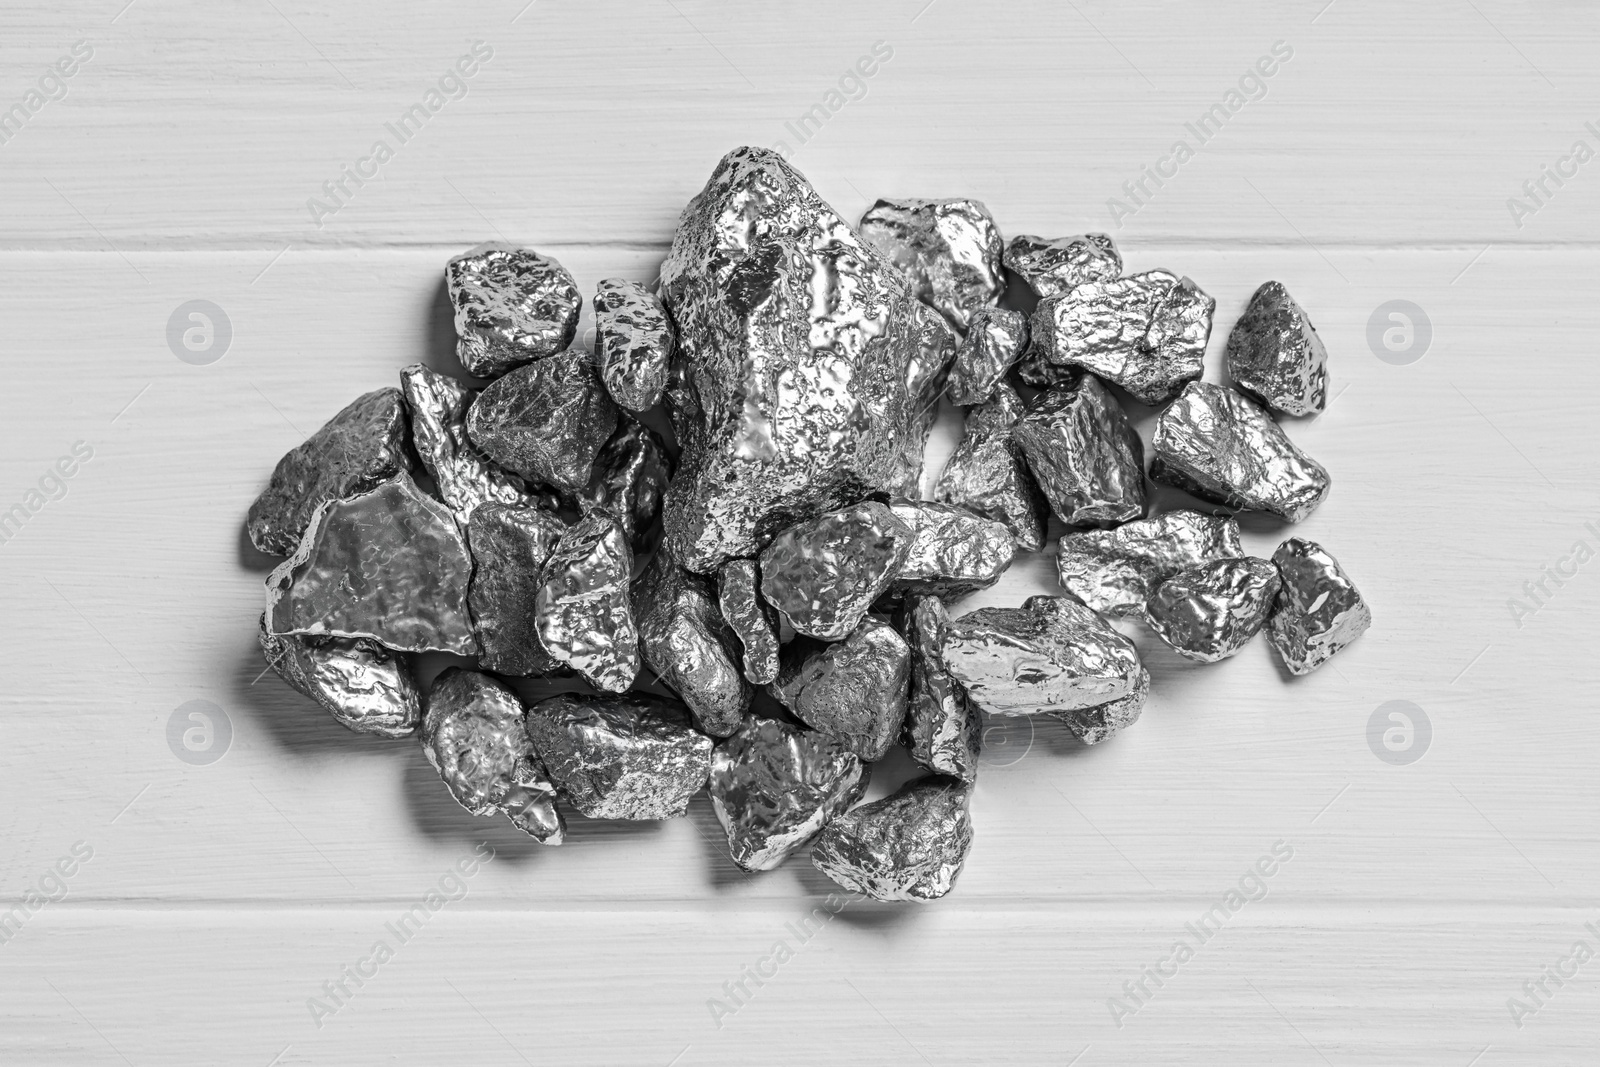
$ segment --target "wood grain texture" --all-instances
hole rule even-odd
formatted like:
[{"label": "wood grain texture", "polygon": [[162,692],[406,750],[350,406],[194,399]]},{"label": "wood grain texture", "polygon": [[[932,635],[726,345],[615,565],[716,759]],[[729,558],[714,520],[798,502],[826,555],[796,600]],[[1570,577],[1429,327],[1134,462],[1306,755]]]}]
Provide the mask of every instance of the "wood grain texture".
[{"label": "wood grain texture", "polygon": [[[1600,523],[1592,466],[1600,377],[1593,355],[1600,234],[1590,162],[1516,226],[1504,201],[1591,133],[1597,15],[1588,6],[1253,4],[1218,10],[1154,3],[809,5],[805,10],[695,1],[325,9],[283,0],[217,5],[120,1],[5,13],[5,106],[81,38],[95,55],[0,151],[0,338],[13,385],[0,395],[0,511],[18,502],[81,440],[94,454],[0,549],[6,596],[6,772],[0,779],[6,891],[19,899],[81,840],[94,854],[0,948],[0,1063],[436,1063],[464,1052],[477,1063],[1071,1063],[1569,1064],[1589,1060],[1600,1028],[1592,961],[1517,1028],[1505,1004],[1581,939],[1600,950],[1594,847],[1597,566],[1586,562],[1519,625],[1507,604]],[[1192,666],[1138,634],[1155,685],[1143,720],[1109,745],[1087,750],[1053,726],[996,728],[973,805],[978,841],[956,894],[924,909],[852,905],[803,944],[791,930],[831,889],[803,860],[754,878],[728,864],[703,796],[683,821],[637,828],[576,820],[569,844],[551,851],[454,806],[414,745],[353,737],[262,671],[253,631],[266,566],[241,537],[241,518],[278,457],[359,392],[389,384],[407,362],[453,363],[440,269],[448,255],[489,236],[529,242],[563,260],[587,293],[602,276],[653,277],[681,207],[730,146],[777,141],[878,40],[894,54],[793,160],[851,218],[879,195],[977,195],[1010,233],[1112,229],[1130,268],[1186,272],[1219,300],[1207,376],[1217,381],[1226,332],[1260,281],[1280,278],[1313,315],[1332,355],[1334,405],[1289,433],[1334,473],[1334,495],[1297,531],[1328,545],[1374,603],[1374,631],[1316,676],[1287,680],[1261,641],[1224,665]],[[495,56],[320,229],[305,204],[479,38]],[[1279,39],[1295,52],[1251,102],[1117,230],[1105,205]],[[483,841],[496,856],[320,1028],[306,1004]],[[1106,1007],[1279,841],[1295,855],[1120,1028]],[[234,327],[227,356],[203,368],[175,360],[165,336],[172,310],[196,297],[220,304]],[[1368,717],[1395,698],[1426,709],[1434,740],[1420,763],[1393,768],[1368,749]],[[222,706],[234,735],[220,763],[189,767],[167,748],[168,719],[193,698]],[[1419,363],[1393,367],[1369,349],[1368,318],[1393,298],[1425,308],[1434,339]],[[782,937],[795,955],[719,1027],[708,1006]],[[1043,554],[968,605],[1013,603],[1055,585]],[[1246,547],[1268,554],[1285,527],[1250,519]],[[946,409],[929,451],[936,472],[959,430]],[[891,760],[875,791],[911,773]]]}]

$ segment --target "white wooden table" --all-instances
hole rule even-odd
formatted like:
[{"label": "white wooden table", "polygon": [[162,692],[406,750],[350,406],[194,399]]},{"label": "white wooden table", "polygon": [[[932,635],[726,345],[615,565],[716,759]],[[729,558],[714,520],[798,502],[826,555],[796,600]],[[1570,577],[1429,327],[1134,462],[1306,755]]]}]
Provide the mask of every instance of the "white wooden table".
[{"label": "white wooden table", "polygon": [[[23,508],[0,548],[5,597],[4,891],[15,904],[0,946],[0,1061],[9,1064],[473,1064],[928,1063],[1524,1065],[1595,1062],[1600,964],[1571,956],[1575,941],[1600,952],[1595,841],[1600,501],[1595,485],[1600,173],[1596,11],[1578,4],[1298,2],[1268,4],[841,2],[771,7],[712,0],[352,5],[332,10],[300,0],[101,0],[8,8],[0,17],[0,107],[21,102],[0,146],[0,334],[8,385],[0,399],[0,508]],[[241,517],[278,457],[359,392],[390,383],[407,362],[450,363],[440,272],[446,257],[487,237],[525,241],[562,259],[587,291],[603,276],[652,277],[681,208],[731,146],[781,142],[823,195],[853,218],[877,195],[979,196],[1009,234],[1110,230],[1131,269],[1176,268],[1219,299],[1208,376],[1217,379],[1225,334],[1260,281],[1280,278],[1312,313],[1332,355],[1334,403],[1289,432],[1334,473],[1333,496],[1300,530],[1337,554],[1375,606],[1374,630],[1323,672],[1290,682],[1260,640],[1221,666],[1197,668],[1141,638],[1155,688],[1138,726],[1096,750],[1046,727],[995,732],[973,804],[978,839],[956,894],[927,908],[851,905],[804,938],[801,924],[832,887],[802,859],[766,876],[743,877],[723,857],[707,802],[667,825],[575,824],[567,846],[547,850],[453,805],[414,745],[353,737],[262,670],[253,632],[265,565],[241,537]],[[220,360],[185,363],[168,344],[168,318],[191,299],[220,306],[232,331]],[[1394,766],[1369,746],[1369,720],[1390,700],[1420,707],[1432,733],[1421,760]],[[169,745],[169,722],[191,700],[214,704],[220,761],[188,764]],[[1369,318],[1394,299],[1422,308],[1432,337],[1396,354],[1369,343]],[[403,143],[390,130],[478,41],[480,57]],[[1012,603],[1054,585],[1044,554],[971,603]],[[1205,943],[1186,929],[1240,883],[1254,894]],[[453,898],[401,945],[386,926],[441,886]],[[787,959],[758,987],[744,977],[782,939]],[[1282,528],[1248,522],[1247,547],[1267,554]],[[934,471],[954,441],[948,410],[930,452]],[[1223,103],[1203,142],[1187,126]],[[1275,846],[1293,858],[1245,877]]]}]

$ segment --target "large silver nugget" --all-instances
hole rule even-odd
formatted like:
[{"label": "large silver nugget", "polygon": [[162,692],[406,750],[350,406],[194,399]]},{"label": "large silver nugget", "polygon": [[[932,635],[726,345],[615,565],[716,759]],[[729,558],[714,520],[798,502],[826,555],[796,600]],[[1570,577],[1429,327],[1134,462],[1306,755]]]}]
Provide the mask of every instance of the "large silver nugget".
[{"label": "large silver nugget", "polygon": [[952,402],[966,408],[988,400],[1010,368],[1021,356],[1028,339],[1028,318],[1019,311],[1001,308],[985,308],[974,313],[970,320],[968,333],[958,348],[949,375],[947,392]]},{"label": "large silver nugget", "polygon": [[1186,387],[1182,395],[1159,416],[1154,434],[1151,478],[1186,490],[1206,499],[1246,511],[1265,511],[1294,522],[1305,518],[1326,498],[1331,481],[1325,468],[1296,448],[1272,417],[1253,401],[1231,389],[1197,381]]},{"label": "large silver nugget", "polygon": [[543,567],[536,596],[536,627],[541,644],[552,657],[576,670],[588,683],[608,692],[621,693],[631,687],[640,665],[637,629],[628,595],[633,558],[621,526],[602,513],[593,513],[566,529]]},{"label": "large silver nugget", "polygon": [[1281,590],[1268,626],[1268,639],[1293,675],[1310,674],[1366,631],[1373,621],[1370,608],[1335,558],[1317,543],[1295,537],[1282,542],[1272,558],[1281,578]]},{"label": "large silver nugget", "polygon": [[1233,386],[1273,410],[1295,416],[1317,414],[1324,410],[1328,383],[1326,349],[1309,318],[1280,282],[1270,281],[1259,287],[1229,336],[1226,351],[1226,367]]},{"label": "large silver nugget", "polygon": [[455,312],[458,358],[467,372],[480,377],[497,377],[516,366],[559,353],[572,343],[583,301],[573,278],[559,262],[534,251],[499,242],[487,242],[451,259],[446,266],[446,287]]},{"label": "large silver nugget", "polygon": [[890,510],[912,531],[911,546],[888,592],[896,598],[909,593],[955,598],[992,586],[1010,566],[1016,551],[1016,539],[1004,522],[985,518],[957,505],[919,501],[895,501]]},{"label": "large silver nugget", "polygon": [[899,735],[905,717],[911,653],[904,639],[891,626],[872,618],[865,618],[844,640],[827,644],[799,640],[786,648],[779,676],[769,690],[805,724],[839,738],[847,748],[869,762],[880,759]]},{"label": "large silver nugget", "polygon": [[1137,689],[1145,673],[1133,642],[1113,629],[1091,610],[1071,597],[1034,596],[1018,608],[982,608],[950,621],[942,649],[946,667],[983,711],[1000,715],[1027,715],[1089,708],[1126,698]]},{"label": "large silver nugget", "polygon": [[426,470],[434,477],[440,497],[466,521],[478,505],[490,501],[508,504],[527,504],[531,498],[520,478],[495,466],[467,438],[466,417],[477,391],[418,362],[401,370],[401,387],[409,409],[412,440]]},{"label": "large silver nugget", "polygon": [[1100,282],[1088,282],[1064,294],[1040,301],[1031,322],[1031,336],[1051,364],[1079,366],[1121,387],[1145,404],[1160,404],[1177,394],[1187,383],[1199,379],[1216,301],[1189,281],[1162,269]]},{"label": "large silver nugget", "polygon": [[1018,549],[1037,552],[1044,544],[1047,522],[1047,505],[1012,436],[1012,428],[1023,412],[1023,403],[1010,386],[1000,382],[989,402],[967,410],[963,437],[941,473],[932,493],[935,501],[964,507],[976,514],[1007,524],[1016,539]]},{"label": "large silver nugget", "polygon": [[1235,655],[1264,625],[1279,590],[1280,581],[1276,568],[1268,561],[1253,557],[1212,561],[1183,571],[1158,585],[1147,603],[1150,628],[1182,656],[1199,662],[1212,663]]},{"label": "large silver nugget", "polygon": [[848,635],[897,575],[912,545],[913,533],[885,504],[869,500],[786,528],[774,538],[761,555],[759,563],[763,595],[796,632],[827,640],[838,640]]},{"label": "large silver nugget", "polygon": [[1096,377],[1085,373],[1073,388],[1039,394],[1012,432],[1056,517],[1071,526],[1112,526],[1142,517],[1146,506],[1142,442],[1118,402]]},{"label": "large silver nugget", "polygon": [[317,702],[347,729],[391,739],[413,735],[421,721],[420,697],[410,669],[404,660],[375,642],[363,639],[270,634],[264,614],[260,620],[258,637],[264,656],[277,674],[294,689]]},{"label": "large silver nugget", "polygon": [[887,798],[861,806],[835,819],[818,837],[811,852],[814,865],[840,886],[880,901],[930,901],[946,895],[955,885],[973,841],[973,832],[968,806],[972,786],[949,778],[927,777],[909,783]]},{"label": "large silver nugget", "polygon": [[468,606],[468,585],[473,565],[462,529],[450,509],[421,492],[404,474],[362,495],[325,504],[314,516],[294,554],[280,564],[266,581],[268,628],[275,634],[291,633],[370,638],[399,651],[442,651],[471,656],[478,651]]},{"label": "large silver nugget", "polygon": [[1051,239],[1024,234],[1013,237],[1005,249],[1004,265],[1023,278],[1040,298],[1057,296],[1087,282],[1110,280],[1120,276],[1122,261],[1111,237],[1103,233],[1090,233]]},{"label": "large silver nugget", "polygon": [[905,612],[906,637],[911,651],[910,691],[903,739],[914,760],[929,770],[968,781],[975,780],[981,744],[982,725],[980,713],[944,665],[942,648],[950,620],[942,602],[935,596],[918,596],[908,599]]},{"label": "large silver nugget", "polygon": [[713,751],[708,788],[714,810],[727,835],[730,857],[743,871],[770,871],[812,840],[828,822],[857,802],[868,784],[869,768],[836,739],[822,732],[800,729],[772,719],[753,717]]},{"label": "large silver nugget", "polygon": [[611,515],[622,527],[635,551],[641,553],[647,543],[672,476],[673,465],[663,439],[651,429],[624,415],[616,431],[596,455],[588,486],[574,496],[577,509],[585,513],[600,511]]},{"label": "large silver nugget", "polygon": [[636,413],[645,411],[659,402],[666,388],[669,364],[673,350],[673,336],[670,323],[660,300],[639,283],[615,278],[602,280],[597,287],[594,299],[596,335],[596,355],[602,380],[611,397],[620,407]]},{"label": "large silver nugget", "polygon": [[536,601],[543,569],[568,525],[559,515],[541,508],[489,502],[477,508],[468,523],[468,539],[475,566],[469,588],[469,601],[482,649],[479,662],[482,668],[511,676],[546,675],[562,671],[565,666],[545,651],[538,637]]},{"label": "large silver nugget", "polygon": [[1115,616],[1142,617],[1150,592],[1163,581],[1190,567],[1214,560],[1244,556],[1237,519],[1205,515],[1185,508],[1126,524],[1111,530],[1063,534],[1057,547],[1060,584],[1094,610]]},{"label": "large silver nugget", "polygon": [[555,789],[547,778],[526,732],[522,703],[510,689],[486,674],[454,667],[442,671],[429,692],[422,733],[423,751],[460,805],[476,816],[505,813],[518,828],[545,844],[557,845],[563,842],[566,824],[555,804]]},{"label": "large silver nugget", "polygon": [[720,568],[718,593],[720,612],[740,640],[743,651],[743,671],[747,680],[756,685],[765,685],[776,679],[779,669],[779,645],[776,614],[760,595],[758,566],[755,560],[730,560]]},{"label": "large silver nugget", "polygon": [[283,456],[274,468],[268,487],[251,503],[246,526],[253,545],[262,552],[285,556],[295,551],[314,512],[328,501],[362,494],[397,474],[413,469],[406,444],[406,410],[398,389],[386,388],[365,394],[344,408],[307,440]]},{"label": "large silver nugget", "polygon": [[468,412],[467,431],[472,443],[500,465],[532,481],[568,491],[579,491],[588,485],[596,455],[611,436],[618,422],[618,410],[602,387],[587,353],[573,349],[518,369],[493,382],[480,393]]},{"label": "large silver nugget", "polygon": [[973,311],[995,305],[1006,288],[1002,272],[1003,241],[993,218],[981,202],[969,199],[879,199],[862,217],[859,228],[862,239],[882,253],[906,275],[914,295],[940,312],[957,331],[965,333]]},{"label": "large silver nugget", "polygon": [[563,795],[584,815],[596,819],[657,820],[684,816],[689,800],[708,782],[712,740],[691,728],[687,711],[678,702],[637,693],[620,696],[587,696],[569,693],[550,697],[530,707],[526,716],[527,729],[547,771]]},{"label": "large silver nugget", "polygon": [[678,694],[693,713],[697,729],[716,737],[728,736],[739,726],[750,706],[754,691],[740,670],[738,640],[720,614],[712,579],[680,569],[665,552],[657,552],[633,585],[631,596],[643,662],[669,688]]},{"label": "large silver nugget", "polygon": [[729,153],[683,213],[663,274],[662,293],[678,331],[678,348],[666,399],[684,455],[665,504],[666,545],[688,569],[709,574],[728,558],[753,558],[777,530],[876,492],[894,492],[906,479],[906,454],[913,436],[920,447],[922,427],[913,387],[922,377],[914,300],[899,273],[811,190],[804,178],[772,151],[746,147]]}]

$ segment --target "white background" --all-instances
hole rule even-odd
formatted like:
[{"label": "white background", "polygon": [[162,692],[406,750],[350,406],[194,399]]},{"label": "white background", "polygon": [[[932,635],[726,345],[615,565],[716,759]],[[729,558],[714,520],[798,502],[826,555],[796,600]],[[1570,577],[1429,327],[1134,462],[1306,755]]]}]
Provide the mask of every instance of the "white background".
[{"label": "white background", "polygon": [[[1507,603],[1600,522],[1594,478],[1599,162],[1588,162],[1520,223],[1506,202],[1581,139],[1600,150],[1596,14],[1589,5],[1345,0],[1200,6],[1134,2],[747,5],[709,0],[349,5],[333,10],[295,0],[8,5],[0,20],[0,106],[18,100],[79,39],[94,56],[0,151],[0,509],[19,502],[78,440],[94,455],[0,550],[6,615],[2,890],[18,900],[81,840],[94,854],[0,949],[0,1062],[25,1064],[674,1063],[1569,1064],[1594,1060],[1600,963],[1591,961],[1518,1028],[1506,1002],[1597,925],[1595,600],[1600,563],[1587,562],[1519,626]],[[1056,727],[996,734],[973,801],[977,841],[955,894],[925,908],[852,905],[801,947],[787,930],[831,889],[803,858],[767,876],[741,876],[725,858],[704,796],[686,819],[652,826],[574,822],[568,845],[550,850],[455,807],[414,744],[354,737],[262,670],[254,633],[265,561],[241,537],[242,516],[278,457],[347,402],[417,360],[450,365],[440,272],[446,257],[487,237],[523,241],[562,259],[588,294],[602,276],[653,278],[680,209],[731,146],[784,141],[820,193],[853,219],[878,195],[976,196],[1009,234],[1111,230],[1130,270],[1178,269],[1219,299],[1207,375],[1216,381],[1227,331],[1260,281],[1282,279],[1315,319],[1331,353],[1332,407],[1288,432],[1333,472],[1333,495],[1298,531],[1329,546],[1373,603],[1374,629],[1321,673],[1289,681],[1260,640],[1222,666],[1192,666],[1141,638],[1154,688],[1142,721],[1104,747],[1084,749]],[[306,204],[480,38],[494,58],[321,228]],[[483,840],[497,856],[335,1015],[315,1026],[306,1002]],[[1106,205],[1280,39],[1294,50],[1254,100],[1117,229]],[[1280,839],[1295,857],[1120,1028],[1106,1005]],[[168,348],[167,318],[192,298],[223,307],[234,332],[223,359],[191,366]],[[1368,719],[1389,700],[1413,701],[1432,723],[1431,747],[1409,767],[1383,763],[1368,745]],[[1425,309],[1432,344],[1409,366],[1379,361],[1367,340],[1368,317],[1395,298]],[[220,762],[190,766],[168,747],[168,719],[192,699],[220,706],[233,734]],[[894,55],[806,144],[786,130],[880,40]],[[783,937],[798,951],[719,1029],[706,1004]],[[1054,586],[1044,554],[971,603],[1011,603]],[[1284,528],[1250,520],[1247,547],[1268,554]],[[949,410],[932,447],[934,471],[953,441]]]}]

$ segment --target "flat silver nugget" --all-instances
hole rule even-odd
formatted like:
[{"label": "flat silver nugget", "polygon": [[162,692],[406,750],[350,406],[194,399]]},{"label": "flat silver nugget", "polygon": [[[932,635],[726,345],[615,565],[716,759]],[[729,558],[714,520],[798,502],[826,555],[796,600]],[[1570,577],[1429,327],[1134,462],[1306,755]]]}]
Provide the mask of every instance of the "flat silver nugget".
[{"label": "flat silver nugget", "polygon": [[944,665],[942,649],[950,620],[943,604],[936,596],[913,596],[905,604],[905,632],[911,655],[910,688],[903,740],[915,761],[929,770],[968,782],[975,780],[981,745],[982,723],[980,713]]},{"label": "flat silver nugget", "polygon": [[756,685],[766,685],[777,677],[780,664],[777,614],[760,595],[758,566],[755,560],[729,560],[719,571],[718,602],[722,615],[741,642],[743,672],[747,680]]},{"label": "flat silver nugget", "polygon": [[979,309],[971,316],[968,332],[958,347],[948,377],[947,395],[953,403],[965,407],[977,405],[989,399],[1008,371],[1022,355],[1028,341],[1028,318],[1019,311],[995,307]]},{"label": "flat silver nugget", "polygon": [[1150,597],[1146,616],[1153,631],[1183,657],[1199,662],[1212,663],[1233,656],[1245,646],[1265,624],[1279,590],[1280,582],[1276,567],[1268,561],[1253,557],[1212,561],[1185,570],[1161,583]]},{"label": "flat silver nugget", "polygon": [[1012,431],[1033,475],[1057,517],[1070,526],[1113,526],[1143,517],[1146,505],[1142,442],[1119,403],[1096,377],[1085,373],[1073,387],[1039,394]]},{"label": "flat silver nugget", "polygon": [[958,333],[965,334],[973,312],[997,304],[1005,285],[1002,270],[1003,242],[993,218],[982,202],[969,199],[880,199],[863,216],[858,227],[863,240],[883,254],[905,274],[915,296],[937,310]]},{"label": "flat silver nugget", "polygon": [[423,751],[461,807],[478,816],[506,814],[519,829],[545,844],[560,845],[565,837],[565,822],[556,806],[556,791],[545,774],[526,731],[523,706],[515,694],[491,676],[451,666],[439,675],[429,693],[422,735]]},{"label": "flat silver nugget", "polygon": [[1107,530],[1063,534],[1058,545],[1058,572],[1061,586],[1096,611],[1119,617],[1143,617],[1148,599],[1155,586],[1185,569],[1215,560],[1243,557],[1238,520],[1181,509]]},{"label": "flat silver nugget", "polygon": [[895,501],[889,508],[912,533],[911,545],[888,591],[895,600],[911,593],[954,599],[994,585],[1013,562],[1017,539],[1003,522],[985,518],[959,506],[927,501]]},{"label": "flat silver nugget", "polygon": [[910,667],[910,648],[894,628],[876,619],[866,618],[842,640],[826,644],[796,640],[785,649],[782,669],[769,691],[804,723],[838,738],[847,748],[869,762],[882,758],[901,732],[905,716]]},{"label": "flat silver nugget", "polygon": [[388,738],[411,736],[421,723],[421,699],[410,669],[403,659],[375,642],[365,639],[270,634],[264,614],[260,621],[258,637],[265,658],[277,674],[295,690],[313,699],[350,731]]},{"label": "flat silver nugget", "polygon": [[468,586],[473,564],[463,532],[451,509],[421,492],[405,474],[366,493],[326,504],[315,513],[296,551],[273,571],[266,581],[266,618],[271,633],[369,638],[397,651],[440,651],[473,656],[478,650],[468,604]]},{"label": "flat silver nugget", "polygon": [[664,506],[665,545],[686,568],[708,575],[729,558],[754,558],[776,531],[876,492],[895,493],[907,480],[908,452],[923,440],[921,384],[927,377],[917,339],[918,306],[899,271],[857,235],[776,152],[746,146],[723,157],[704,190],[686,206],[663,270],[662,295],[679,334],[666,405],[684,454]]},{"label": "flat silver nugget", "polygon": [[869,500],[802,522],[779,533],[761,554],[759,564],[762,594],[796,632],[835,642],[850,633],[872,605],[897,576],[911,548],[914,534],[887,505]]},{"label": "flat silver nugget", "polygon": [[614,278],[601,281],[595,290],[594,305],[596,336],[596,356],[602,382],[619,407],[634,413],[646,411],[659,402],[666,388],[669,365],[674,348],[671,324],[659,299],[639,283]]},{"label": "flat silver nugget", "polygon": [[1033,314],[1030,334],[1038,351],[1050,364],[1080,367],[1126,390],[1143,403],[1153,405],[1168,401],[1188,383],[1200,378],[1216,300],[1197,288],[1192,281],[1161,269],[1104,281],[1087,282],[1063,294],[1042,300]]},{"label": "flat silver nugget", "polygon": [[475,398],[467,415],[467,433],[472,443],[496,463],[532,482],[572,493],[588,486],[596,456],[618,426],[618,410],[601,385],[588,354],[575,348],[514,370],[490,384]]},{"label": "flat silver nugget", "polygon": [[268,486],[251,505],[247,519],[247,530],[252,543],[261,552],[283,556],[294,552],[314,512],[327,502],[364,493],[400,473],[413,471],[407,444],[406,409],[399,390],[388,388],[369,392],[345,407],[307,440],[282,457],[275,467]]},{"label": "flat silver nugget", "polygon": [[1107,281],[1121,275],[1122,260],[1110,236],[1103,233],[1090,233],[1051,239],[1022,234],[1012,238],[1006,247],[1003,259],[1004,265],[1023,279],[1041,299],[1063,294],[1086,282]]},{"label": "flat silver nugget", "polygon": [[988,402],[968,410],[965,418],[963,438],[943,469],[932,492],[935,501],[963,507],[975,514],[1004,523],[1012,531],[1019,549],[1038,552],[1044,545],[1049,507],[1030,473],[1012,432],[1024,409],[1022,401],[1010,386],[1001,382]]},{"label": "flat silver nugget", "polygon": [[829,821],[848,809],[864,793],[870,774],[868,766],[837,739],[819,731],[804,730],[773,719],[753,717],[713,751],[709,780],[709,793],[716,816],[726,832],[730,857],[737,866],[748,872],[773,870],[792,854],[810,843]]},{"label": "flat silver nugget", "polygon": [[1281,578],[1281,589],[1268,626],[1268,640],[1292,674],[1309,675],[1366,631],[1373,621],[1370,608],[1335,558],[1317,543],[1295,537],[1282,542],[1272,558]]},{"label": "flat silver nugget", "polygon": [[632,612],[629,591],[633,557],[621,527],[607,515],[595,512],[565,530],[543,566],[535,596],[536,628],[541,645],[554,659],[572,668],[594,687],[614,694],[628,691],[640,669],[637,626]]},{"label": "flat silver nugget", "polygon": [[817,838],[811,853],[814,865],[837,884],[880,901],[930,901],[947,895],[954,886],[972,844],[973,831],[968,809],[971,786],[952,779],[929,776],[909,783],[887,798],[860,806],[832,821]]},{"label": "flat silver nugget", "polygon": [[468,598],[482,651],[478,663],[484,669],[511,676],[547,675],[565,672],[565,665],[545,651],[537,633],[537,597],[543,569],[569,524],[556,513],[538,507],[490,502],[475,509],[467,525],[468,541],[474,563]]},{"label": "flat silver nugget", "polygon": [[683,816],[690,799],[707,783],[712,749],[712,739],[692,729],[686,708],[674,701],[639,693],[616,696],[590,696],[569,693],[552,696],[527,709],[527,731],[549,775],[561,793],[579,812],[592,819],[659,820]]},{"label": "flat silver nugget", "polygon": [[1226,351],[1226,367],[1232,385],[1270,409],[1291,416],[1314,415],[1324,411],[1328,384],[1326,349],[1309,318],[1280,282],[1268,281],[1257,290],[1229,336]]},{"label": "flat silver nugget", "polygon": [[531,504],[531,497],[521,479],[497,467],[467,439],[466,414],[478,392],[418,362],[401,370],[401,387],[410,415],[411,439],[427,473],[433,476],[440,496],[465,522],[477,506],[488,501],[509,504]]},{"label": "flat silver nugget", "polygon": [[654,431],[625,415],[620,421],[617,430],[595,456],[588,487],[573,496],[572,505],[582,513],[605,512],[618,522],[636,552],[642,552],[649,540],[674,468],[664,440]]},{"label": "flat silver nugget", "polygon": [[1157,418],[1150,478],[1188,491],[1204,499],[1246,511],[1266,511],[1295,523],[1305,518],[1326,498],[1331,484],[1327,469],[1299,450],[1264,409],[1234,389],[1195,381]]},{"label": "flat silver nugget", "polygon": [[639,646],[644,665],[681,698],[693,714],[697,728],[714,737],[725,737],[737,730],[751,704],[754,690],[741,671],[739,641],[720,613],[712,579],[679,568],[664,551],[656,553],[632,586],[631,599],[639,636]]},{"label": "flat silver nugget", "polygon": [[1120,700],[1136,692],[1147,676],[1133,643],[1075,598],[1037,596],[1027,599],[1020,608],[982,608],[950,621],[941,651],[947,668],[981,710],[998,715],[1028,715],[1090,708]]},{"label": "flat silver nugget", "polygon": [[517,366],[558,353],[572,344],[583,300],[572,276],[559,262],[529,249],[498,242],[487,242],[449,260],[445,269],[446,288],[454,310],[458,358],[467,373],[484,378],[497,377]]}]

